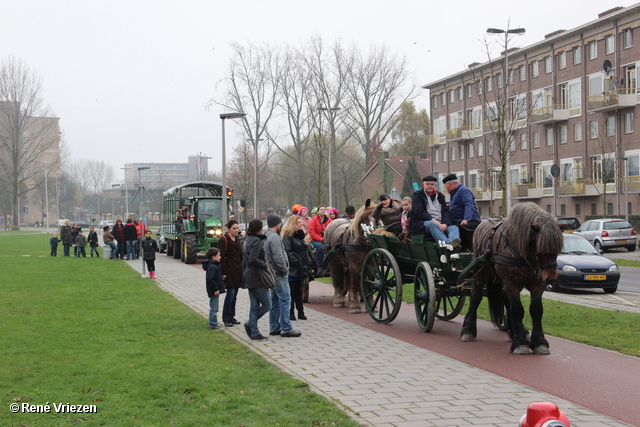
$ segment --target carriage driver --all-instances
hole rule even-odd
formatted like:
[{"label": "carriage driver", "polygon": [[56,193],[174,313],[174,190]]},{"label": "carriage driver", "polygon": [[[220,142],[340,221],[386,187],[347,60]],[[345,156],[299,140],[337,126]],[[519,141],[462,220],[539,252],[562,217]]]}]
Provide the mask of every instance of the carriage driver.
[{"label": "carriage driver", "polygon": [[475,197],[470,189],[462,185],[455,174],[448,174],[442,181],[447,191],[450,195],[449,211],[451,216],[452,224],[458,225],[459,227],[463,245],[463,249],[471,250],[473,233],[475,229],[479,224],[481,220],[475,201]]},{"label": "carriage driver", "polygon": [[452,224],[449,208],[446,203],[444,195],[436,190],[436,178],[432,176],[427,176],[423,178],[423,188],[415,192],[412,196],[412,209],[413,213],[410,230],[411,234],[415,234],[423,232],[431,234],[436,241],[443,241],[455,248],[459,246],[461,241],[458,227]]}]

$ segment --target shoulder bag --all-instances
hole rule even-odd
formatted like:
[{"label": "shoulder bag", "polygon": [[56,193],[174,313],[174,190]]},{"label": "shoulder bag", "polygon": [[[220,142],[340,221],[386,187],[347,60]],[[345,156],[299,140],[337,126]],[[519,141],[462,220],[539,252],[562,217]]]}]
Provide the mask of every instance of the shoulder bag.
[{"label": "shoulder bag", "polygon": [[276,281],[276,277],[271,265],[267,261],[267,269],[258,269],[260,276],[264,286],[269,289],[274,289]]}]

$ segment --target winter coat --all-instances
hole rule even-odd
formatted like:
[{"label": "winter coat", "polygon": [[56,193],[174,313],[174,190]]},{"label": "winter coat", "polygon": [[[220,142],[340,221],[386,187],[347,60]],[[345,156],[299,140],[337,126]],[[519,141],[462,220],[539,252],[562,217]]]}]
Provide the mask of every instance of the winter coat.
[{"label": "winter coat", "polygon": [[115,239],[114,235],[110,232],[109,233],[108,231],[103,233],[103,241],[104,243],[113,242]]},{"label": "winter coat", "polygon": [[310,234],[309,233],[309,227],[311,219],[310,217],[304,217],[300,216],[300,218],[302,221],[302,227],[305,234],[306,235]]},{"label": "winter coat", "polygon": [[136,227],[135,225],[131,223],[127,223],[124,227],[124,237],[126,241],[133,241],[137,240],[137,232]]},{"label": "winter coat", "polygon": [[481,219],[475,203],[475,198],[471,190],[460,183],[453,191],[450,198],[449,208],[451,217],[454,223],[459,223],[464,220],[469,221],[476,221],[480,223]]},{"label": "winter coat", "polygon": [[262,243],[266,238],[264,235],[258,234],[253,235],[247,235],[243,244],[243,255],[242,259],[243,273],[243,283],[242,287],[248,289],[263,287],[264,286],[259,273],[258,269],[267,269],[267,266],[265,252]]},{"label": "winter coat", "polygon": [[63,245],[71,245],[73,242],[71,235],[71,226],[67,225],[63,225],[60,229],[60,235]]},{"label": "winter coat", "polygon": [[141,240],[141,245],[143,252],[143,259],[148,260],[152,260],[156,259],[156,251],[158,251],[158,246],[156,241],[152,238],[146,238],[146,237]]},{"label": "winter coat", "polygon": [[50,240],[50,247],[52,248],[56,248],[58,247],[58,243],[62,241],[61,240],[55,237],[51,237]]},{"label": "winter coat", "polygon": [[98,236],[96,231],[90,231],[88,235],[88,239],[89,245],[92,247],[97,247],[98,245]]},{"label": "winter coat", "polygon": [[114,225],[112,233],[115,238],[119,243],[125,241],[124,226],[122,225],[118,226],[118,224]]},{"label": "winter coat", "polygon": [[71,229],[71,237],[72,243],[76,243],[76,239],[78,235],[80,228],[76,226],[72,226]]},{"label": "winter coat", "polygon": [[81,247],[82,248],[86,247],[87,243],[86,237],[84,235],[80,234],[78,234],[75,241],[76,241],[76,243],[77,247]]},{"label": "winter coat", "polygon": [[206,285],[207,293],[209,298],[215,297],[215,293],[217,290],[221,294],[226,292],[224,286],[222,278],[222,274],[220,268],[219,263],[214,261],[206,261],[202,264],[202,268],[206,271]]},{"label": "winter coat", "polygon": [[309,274],[309,254],[304,239],[305,235],[303,230],[299,230],[292,235],[287,235],[282,239],[289,263],[289,279],[298,279],[306,278]]},{"label": "winter coat", "polygon": [[242,244],[238,236],[235,240],[232,240],[228,233],[218,241],[218,247],[221,252],[221,259],[220,264],[223,276],[227,276],[224,280],[225,288],[241,288],[242,286],[243,269],[242,264],[242,257],[243,253],[242,248]]},{"label": "winter coat", "polygon": [[289,265],[284,246],[280,237],[274,230],[269,229],[265,234],[266,238],[264,243],[266,259],[270,263],[273,270],[277,277],[281,277],[287,278],[289,271]]},{"label": "winter coat", "polygon": [[[410,227],[410,234],[425,233],[424,222],[432,220],[432,216],[428,213],[428,202],[427,197],[429,197],[423,189],[420,189],[412,194],[412,215]],[[450,213],[443,194],[441,192],[437,192],[437,200],[441,208],[441,224],[450,225],[452,224]]]},{"label": "winter coat", "polygon": [[401,201],[396,199],[390,199],[391,201],[389,207],[383,207],[382,203],[378,204],[372,213],[372,217],[377,221],[382,221],[386,230],[392,225],[399,224],[401,221],[402,212],[403,210]]},{"label": "winter coat", "polygon": [[321,215],[317,215],[312,218],[309,224],[309,234],[312,240],[316,241],[323,242],[324,231],[331,221],[332,220],[325,215],[325,219],[322,223],[319,216]]}]

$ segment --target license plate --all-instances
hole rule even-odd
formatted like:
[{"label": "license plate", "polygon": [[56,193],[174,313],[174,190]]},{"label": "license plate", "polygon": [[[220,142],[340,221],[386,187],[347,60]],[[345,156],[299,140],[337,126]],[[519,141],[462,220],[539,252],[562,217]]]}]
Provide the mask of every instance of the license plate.
[{"label": "license plate", "polygon": [[615,242],[620,243],[628,243],[628,240],[618,240]]},{"label": "license plate", "polygon": [[585,275],[584,278],[584,280],[591,281],[597,281],[606,280],[606,275]]}]

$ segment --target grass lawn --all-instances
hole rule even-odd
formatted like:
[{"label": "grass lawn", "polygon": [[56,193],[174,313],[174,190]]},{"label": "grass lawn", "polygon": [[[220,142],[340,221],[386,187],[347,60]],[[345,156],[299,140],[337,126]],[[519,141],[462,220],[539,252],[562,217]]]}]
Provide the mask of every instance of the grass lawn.
[{"label": "grass lawn", "polygon": [[636,260],[618,259],[613,259],[611,260],[620,266],[629,267],[640,267],[640,261]]},{"label": "grass lawn", "polygon": [[[308,384],[284,374],[224,333],[209,331],[203,318],[124,264],[96,258],[49,257],[48,236],[12,233],[0,234],[0,264],[2,268],[0,283],[0,357],[0,383],[3,389],[0,425],[26,426],[91,425],[127,426],[135,425],[230,426],[357,426],[354,422],[331,402],[310,391]],[[53,404],[95,405],[97,412],[88,414],[54,413]],[[51,413],[11,413],[8,408],[12,403],[51,406]]]}]

